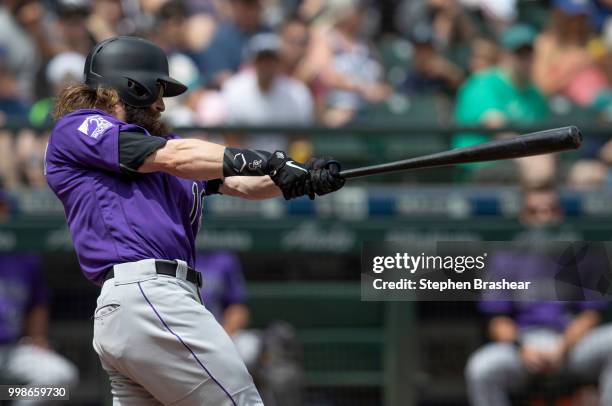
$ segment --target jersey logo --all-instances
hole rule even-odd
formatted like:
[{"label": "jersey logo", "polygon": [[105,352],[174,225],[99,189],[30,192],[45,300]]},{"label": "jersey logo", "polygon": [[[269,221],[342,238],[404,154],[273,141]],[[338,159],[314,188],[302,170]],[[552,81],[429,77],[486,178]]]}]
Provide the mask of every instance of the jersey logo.
[{"label": "jersey logo", "polygon": [[94,115],[86,118],[83,122],[78,128],[80,132],[93,138],[96,139],[102,134],[109,128],[113,126],[113,124],[100,115]]},{"label": "jersey logo", "polygon": [[[190,212],[190,222],[192,226],[198,217],[198,214],[202,212],[203,205],[203,201],[205,194],[205,189],[199,190],[199,186],[197,182],[193,182],[192,187],[193,203]],[[200,219],[201,222],[201,216]]]}]

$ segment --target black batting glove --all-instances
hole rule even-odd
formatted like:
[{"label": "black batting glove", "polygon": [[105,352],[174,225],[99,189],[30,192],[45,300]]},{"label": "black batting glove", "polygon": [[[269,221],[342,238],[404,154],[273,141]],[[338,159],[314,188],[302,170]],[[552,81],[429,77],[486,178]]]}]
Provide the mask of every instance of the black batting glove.
[{"label": "black batting glove", "polygon": [[320,158],[314,157],[309,158],[304,164],[305,168],[310,171],[316,169],[320,169],[325,168],[327,162],[333,160],[333,158],[329,157],[322,157]]},{"label": "black batting glove", "polygon": [[311,199],[314,199],[314,189],[307,187],[310,180],[310,172],[301,164],[294,161],[285,153],[281,151],[275,151],[267,162],[266,171],[273,181],[281,190],[285,199],[288,200],[308,194]]},{"label": "black batting glove", "polygon": [[307,162],[312,169],[309,170],[310,174],[310,178],[308,185],[310,186],[309,195],[314,193],[318,196],[322,196],[329,193],[336,191],[343,187],[345,183],[345,179],[340,175],[341,167],[340,163],[330,158],[315,159],[312,159]]}]

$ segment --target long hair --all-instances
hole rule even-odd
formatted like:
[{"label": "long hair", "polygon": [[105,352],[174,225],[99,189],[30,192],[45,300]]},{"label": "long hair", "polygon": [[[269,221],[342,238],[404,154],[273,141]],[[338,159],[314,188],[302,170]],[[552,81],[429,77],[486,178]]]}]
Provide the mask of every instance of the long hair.
[{"label": "long hair", "polygon": [[80,109],[98,109],[114,115],[116,105],[120,102],[120,98],[116,90],[106,88],[90,89],[86,84],[69,85],[62,90],[57,98],[53,114],[55,120],[65,115]]}]

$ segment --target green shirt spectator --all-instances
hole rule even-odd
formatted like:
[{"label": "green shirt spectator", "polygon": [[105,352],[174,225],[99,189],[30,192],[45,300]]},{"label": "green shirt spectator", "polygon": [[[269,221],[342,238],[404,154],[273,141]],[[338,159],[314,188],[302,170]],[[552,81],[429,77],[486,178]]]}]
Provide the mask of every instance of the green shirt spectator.
[{"label": "green shirt spectator", "polygon": [[[536,31],[527,25],[517,24],[504,31],[500,38],[500,44],[503,50],[498,63],[495,67],[474,73],[460,89],[457,97],[455,111],[455,121],[458,126],[481,126],[489,128],[499,128],[510,125],[529,125],[547,118],[548,108],[546,99],[534,85],[531,79],[531,74],[533,62],[533,43],[537,35]],[[452,146],[456,148],[469,146],[491,140],[491,135],[480,133],[459,133],[453,137]],[[471,164],[463,166],[467,169],[474,169],[493,164]]]},{"label": "green shirt spectator", "polygon": [[[465,126],[471,126],[486,125],[491,122],[498,122],[502,124],[530,124],[546,118],[548,113],[547,101],[534,85],[530,83],[523,87],[517,86],[509,75],[501,67],[495,67],[475,74],[463,85],[458,94],[455,115],[455,120],[458,125]],[[453,140],[453,147],[464,147],[489,140],[490,136],[480,133],[460,133]]]}]

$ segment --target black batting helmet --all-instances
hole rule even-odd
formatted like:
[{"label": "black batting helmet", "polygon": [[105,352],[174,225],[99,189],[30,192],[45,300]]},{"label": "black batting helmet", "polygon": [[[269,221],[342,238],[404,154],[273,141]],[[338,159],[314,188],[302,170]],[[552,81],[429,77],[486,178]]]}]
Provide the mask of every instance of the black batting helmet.
[{"label": "black batting helmet", "polygon": [[123,102],[134,107],[145,107],[154,103],[159,94],[159,85],[164,86],[164,97],[176,96],[186,91],[188,87],[169,76],[168,65],[168,60],[163,50],[151,42],[142,38],[126,36],[120,36],[108,39],[96,45],[90,52],[86,59],[84,72],[86,84],[91,88],[108,87],[117,90]]}]

